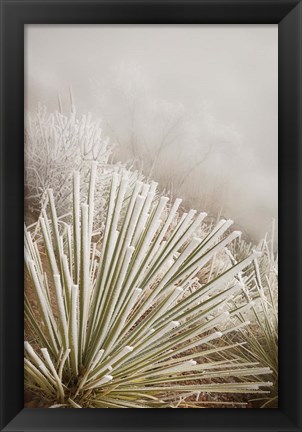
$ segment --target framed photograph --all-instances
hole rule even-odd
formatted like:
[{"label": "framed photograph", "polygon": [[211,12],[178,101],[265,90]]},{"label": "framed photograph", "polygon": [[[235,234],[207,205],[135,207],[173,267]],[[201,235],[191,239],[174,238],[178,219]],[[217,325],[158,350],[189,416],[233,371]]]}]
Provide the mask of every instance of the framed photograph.
[{"label": "framed photograph", "polygon": [[301,431],[301,30],[301,2],[297,0],[250,1],[246,0],[180,1],[17,1],[1,0],[1,390],[1,431],[125,431],[271,430],[289,432]]}]

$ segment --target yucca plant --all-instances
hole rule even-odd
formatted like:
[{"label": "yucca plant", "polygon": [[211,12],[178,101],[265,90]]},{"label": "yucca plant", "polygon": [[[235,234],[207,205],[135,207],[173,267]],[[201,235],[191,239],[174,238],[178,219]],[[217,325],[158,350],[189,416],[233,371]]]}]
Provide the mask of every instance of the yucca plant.
[{"label": "yucca plant", "polygon": [[[223,353],[241,344],[224,344],[220,347],[208,349],[207,344],[247,325],[245,321],[234,324],[234,317],[244,308],[250,307],[245,301],[233,308],[233,299],[242,298],[242,288],[235,276],[260,254],[254,251],[249,257],[221,272],[214,272],[206,283],[199,280],[200,271],[227,245],[241,234],[236,231],[227,234],[232,221],[222,220],[203,238],[193,236],[207,214],[191,210],[178,216],[179,198],[168,208],[168,197],[156,195],[156,184],[136,181],[126,205],[124,198],[129,192],[129,175],[113,172],[108,201],[104,231],[94,231],[96,169],[95,165],[91,172],[87,197],[80,197],[80,176],[77,171],[73,177],[73,203],[71,224],[64,222],[57,214],[53,190],[48,191],[48,209],[43,209],[36,228],[32,230],[25,228],[25,263],[30,285],[25,296],[26,338],[25,347],[25,387],[48,401],[49,406],[105,408],[185,407],[194,404],[202,406],[198,396],[203,393],[269,393],[270,381],[261,381],[261,376],[270,373],[269,368],[260,366],[256,361],[220,360],[210,357],[217,353]],[[37,234],[42,236],[43,244],[36,241]],[[187,402],[194,394],[195,402]]]},{"label": "yucca plant", "polygon": [[[261,252],[261,257],[252,259],[254,260],[246,273],[242,272],[239,276],[243,286],[244,294],[250,301],[253,296],[253,302],[252,306],[246,314],[238,314],[237,318],[243,323],[247,318],[251,321],[251,325],[240,332],[234,339],[247,342],[240,351],[240,353],[244,361],[251,361],[256,360],[262,365],[270,368],[272,372],[271,378],[273,385],[269,395],[264,395],[253,400],[253,402],[259,402],[261,407],[278,407],[278,256],[274,250],[274,221],[271,232],[267,234],[257,247]],[[235,258],[229,253],[233,265],[236,264]],[[239,353],[238,349],[235,349],[236,355],[240,354]]]}]

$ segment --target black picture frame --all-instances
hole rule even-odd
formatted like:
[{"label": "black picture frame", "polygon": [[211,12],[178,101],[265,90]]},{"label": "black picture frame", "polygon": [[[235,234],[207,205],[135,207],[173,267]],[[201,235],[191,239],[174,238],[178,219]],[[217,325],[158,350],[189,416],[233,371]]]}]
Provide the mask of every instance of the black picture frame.
[{"label": "black picture frame", "polygon": [[[283,431],[292,432],[301,430],[301,316],[302,312],[301,295],[301,172],[301,63],[302,5],[300,0],[197,0],[129,1],[67,0],[63,1],[17,0],[0,0],[1,10],[1,188],[1,300],[1,431],[158,431]],[[99,24],[105,23],[158,24],[278,24],[279,34],[279,230],[280,280],[279,284],[280,348],[279,356],[280,372],[278,409],[260,409],[242,410],[227,409],[129,410],[77,409],[57,410],[24,408],[23,399],[23,176],[24,56],[24,24]]]}]

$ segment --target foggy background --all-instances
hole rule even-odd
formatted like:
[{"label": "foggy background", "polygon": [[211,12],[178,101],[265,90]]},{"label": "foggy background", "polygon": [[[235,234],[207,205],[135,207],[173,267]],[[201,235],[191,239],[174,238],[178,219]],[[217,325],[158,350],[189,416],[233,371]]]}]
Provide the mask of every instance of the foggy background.
[{"label": "foggy background", "polygon": [[70,111],[71,99],[79,113],[91,112],[94,118],[101,118],[104,131],[116,145],[115,160],[129,161],[146,176],[159,181],[160,187],[183,199],[185,206],[234,219],[250,240],[258,241],[270,227],[271,218],[277,218],[277,115],[277,48],[277,25],[152,25],[44,26],[29,25],[25,31],[25,110],[35,110],[39,101],[51,110],[58,110],[58,97],[65,112]]}]

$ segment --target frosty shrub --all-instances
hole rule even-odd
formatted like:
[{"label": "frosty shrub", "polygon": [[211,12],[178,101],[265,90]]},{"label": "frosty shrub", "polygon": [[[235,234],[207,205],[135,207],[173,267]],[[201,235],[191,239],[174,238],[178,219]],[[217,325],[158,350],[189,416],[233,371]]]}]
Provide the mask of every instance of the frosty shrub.
[{"label": "frosty shrub", "polygon": [[[110,191],[106,206],[106,220],[104,230],[99,233],[94,228],[94,203],[99,190],[95,193],[96,169],[92,169],[87,196],[81,197],[79,172],[73,176],[72,219],[70,223],[64,222],[57,212],[53,189],[48,190],[48,208],[43,210],[35,230],[25,229],[25,263],[29,284],[25,298],[26,336],[25,349],[25,387],[42,397],[53,407],[127,408],[203,406],[199,395],[206,393],[255,393],[259,396],[269,393],[270,381],[261,379],[271,371],[257,362],[234,356],[230,362],[225,353],[243,344],[224,342],[229,332],[239,331],[249,325],[246,320],[238,321],[238,313],[252,306],[242,295],[242,285],[236,276],[260,254],[255,251],[248,257],[221,271],[208,274],[207,282],[201,282],[199,275],[215,256],[241,234],[236,231],[228,233],[231,221],[221,220],[203,237],[195,237],[206,215],[192,210],[180,215],[178,211],[181,200],[177,199],[169,207],[167,197],[156,194],[156,184],[136,181],[125,206],[125,197],[129,192],[129,173],[112,173]],[[220,340],[220,345],[209,349],[208,343]],[[37,243],[35,235],[43,236],[43,244]],[[220,360],[210,357],[216,353],[220,354]]]},{"label": "frosty shrub", "polygon": [[65,115],[57,111],[49,114],[46,107],[40,105],[35,112],[27,114],[25,120],[25,190],[26,208],[37,217],[46,201],[47,190],[51,187],[53,189],[57,207],[62,213],[69,207],[72,188],[72,171],[81,170],[84,184],[89,172],[91,161],[97,161],[99,166],[105,167],[108,163],[113,148],[108,138],[103,135],[102,129],[99,121],[92,120],[91,114],[78,116],[74,107],[69,114]]}]

